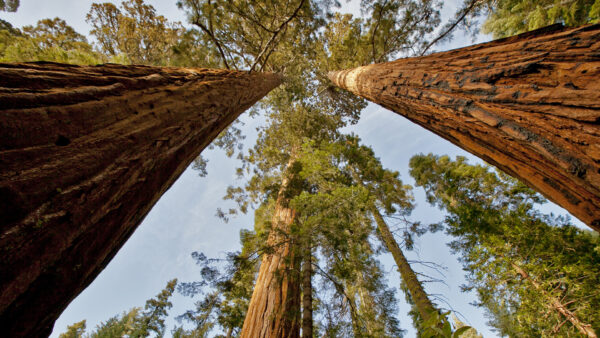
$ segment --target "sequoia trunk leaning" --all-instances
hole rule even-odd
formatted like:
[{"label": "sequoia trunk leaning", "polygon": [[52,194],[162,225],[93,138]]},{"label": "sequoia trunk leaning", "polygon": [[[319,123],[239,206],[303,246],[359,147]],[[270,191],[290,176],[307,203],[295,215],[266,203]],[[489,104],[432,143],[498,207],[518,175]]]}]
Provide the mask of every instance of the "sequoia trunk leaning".
[{"label": "sequoia trunk leaning", "polygon": [[392,110],[518,178],[570,212],[595,230],[600,230],[600,24],[568,29],[555,25],[509,38],[450,51],[330,73],[329,77],[337,85]]},{"label": "sequoia trunk leaning", "polygon": [[279,84],[281,80],[278,75],[194,68],[169,68],[119,65],[79,66],[48,63],[0,64],[0,291],[0,326],[5,336],[48,336],[56,319],[71,300],[87,286],[109,262],[160,197],[199,153],[204,148],[241,113]]}]

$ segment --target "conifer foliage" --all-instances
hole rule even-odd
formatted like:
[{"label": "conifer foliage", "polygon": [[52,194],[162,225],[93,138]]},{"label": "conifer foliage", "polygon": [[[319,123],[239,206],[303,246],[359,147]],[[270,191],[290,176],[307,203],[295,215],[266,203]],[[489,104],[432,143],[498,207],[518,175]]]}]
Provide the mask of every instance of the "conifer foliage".
[{"label": "conifer foliage", "polygon": [[418,185],[425,189],[428,201],[446,210],[448,214],[444,222],[446,232],[455,238],[449,245],[459,255],[467,274],[466,290],[474,289],[479,297],[481,306],[486,309],[490,317],[490,323],[501,335],[518,336],[565,336],[581,334],[594,338],[600,327],[600,294],[597,290],[600,262],[600,243],[597,234],[575,228],[565,219],[542,214],[534,207],[545,202],[543,198],[520,182],[499,171],[495,172],[486,166],[468,164],[465,158],[461,157],[451,160],[448,156],[416,155],[410,160],[411,173]]}]

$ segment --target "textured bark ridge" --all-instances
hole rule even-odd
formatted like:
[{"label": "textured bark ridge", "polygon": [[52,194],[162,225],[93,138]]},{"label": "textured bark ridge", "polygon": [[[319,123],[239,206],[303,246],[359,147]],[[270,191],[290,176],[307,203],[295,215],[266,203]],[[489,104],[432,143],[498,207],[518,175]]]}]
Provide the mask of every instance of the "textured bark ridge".
[{"label": "textured bark ridge", "polygon": [[313,291],[312,282],[312,253],[310,241],[304,244],[304,252],[302,266],[302,327],[301,338],[313,338],[313,302],[312,295]]},{"label": "textured bark ridge", "polygon": [[219,70],[107,65],[83,67],[50,63],[0,64],[0,291],[0,325],[3,335],[11,337],[24,336],[48,336],[55,320],[72,299],[86,287],[109,262],[160,197],[199,153],[233,120],[280,83],[278,75]]},{"label": "textured bark ridge", "polygon": [[400,114],[525,182],[596,230],[600,230],[600,25],[591,25],[570,29],[556,25],[513,37],[422,57],[410,58],[331,73],[329,78],[337,85]]},{"label": "textured bark ridge", "polygon": [[274,253],[264,255],[243,326],[241,336],[247,338],[274,338],[278,337],[299,338],[300,328],[299,310],[300,306],[300,285],[296,270],[299,260],[295,254],[292,246],[277,230],[286,231],[294,220],[295,214],[294,210],[277,205],[273,219],[278,229],[273,231],[269,237],[269,244],[273,246]]},{"label": "textured bark ridge", "polygon": [[[294,177],[285,176],[283,180],[276,203],[272,219],[273,228],[269,234],[268,245],[272,251],[263,255],[258,275],[241,333],[241,338],[300,338],[300,285],[301,284],[299,271],[301,258],[296,243],[290,234],[291,227],[296,217],[296,211],[288,207],[289,198],[287,189]],[[292,168],[295,160],[293,155],[287,167]]]}]

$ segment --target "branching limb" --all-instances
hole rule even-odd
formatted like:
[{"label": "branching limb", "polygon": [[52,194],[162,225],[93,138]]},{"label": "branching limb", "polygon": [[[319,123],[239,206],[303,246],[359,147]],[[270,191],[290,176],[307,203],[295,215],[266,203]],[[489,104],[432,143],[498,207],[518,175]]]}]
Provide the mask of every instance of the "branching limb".
[{"label": "branching limb", "polygon": [[[263,56],[267,51],[278,35],[287,25],[292,20],[297,16],[300,10],[304,4],[305,0],[301,0],[299,5],[293,13],[280,25],[278,29],[274,31],[271,37],[262,50],[258,55],[250,69],[250,72],[254,71],[255,67]],[[268,57],[271,53],[270,52],[263,62],[263,65],[267,63]]]},{"label": "branching limb", "polygon": [[446,37],[463,21],[467,15],[475,9],[476,5],[484,0],[471,0],[468,6],[464,10],[456,21],[451,24],[447,29],[431,42],[426,46],[420,54],[422,56],[434,45]]}]

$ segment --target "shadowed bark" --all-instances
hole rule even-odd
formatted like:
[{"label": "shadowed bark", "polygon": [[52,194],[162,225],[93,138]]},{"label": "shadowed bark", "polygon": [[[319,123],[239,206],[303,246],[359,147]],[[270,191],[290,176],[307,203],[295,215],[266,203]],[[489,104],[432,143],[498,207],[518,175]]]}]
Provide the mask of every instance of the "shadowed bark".
[{"label": "shadowed bark", "polygon": [[312,284],[312,252],[310,244],[310,239],[306,241],[304,249],[304,255],[302,265],[302,338],[313,338],[313,302],[312,295],[313,291]]},{"label": "shadowed bark", "polygon": [[231,122],[280,83],[278,75],[194,68],[172,68],[108,65],[84,67],[50,63],[28,63],[24,64],[0,64],[0,291],[0,326],[4,335],[11,337],[25,336],[32,337],[49,335],[56,319],[71,300],[87,286],[109,262],[160,197],[199,153]]},{"label": "shadowed bark", "polygon": [[600,54],[600,24],[568,29],[555,25],[509,38],[450,51],[330,73],[329,77],[337,85],[399,114],[518,178],[570,212],[595,230],[600,231]]}]

